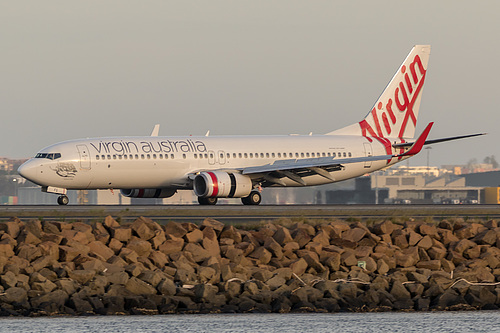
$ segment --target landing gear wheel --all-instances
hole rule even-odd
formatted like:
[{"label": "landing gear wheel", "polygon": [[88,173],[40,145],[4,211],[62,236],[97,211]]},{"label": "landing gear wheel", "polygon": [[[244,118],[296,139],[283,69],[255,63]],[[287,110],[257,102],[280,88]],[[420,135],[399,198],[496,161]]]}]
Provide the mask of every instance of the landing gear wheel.
[{"label": "landing gear wheel", "polygon": [[261,195],[260,193],[256,191],[252,191],[249,196],[241,198],[242,203],[245,205],[259,205],[261,201]]},{"label": "landing gear wheel", "polygon": [[69,203],[69,199],[66,195],[62,195],[58,197],[57,202],[60,205],[67,205]]},{"label": "landing gear wheel", "polygon": [[210,197],[208,198],[198,197],[198,201],[200,205],[215,205],[217,202],[217,198]]}]

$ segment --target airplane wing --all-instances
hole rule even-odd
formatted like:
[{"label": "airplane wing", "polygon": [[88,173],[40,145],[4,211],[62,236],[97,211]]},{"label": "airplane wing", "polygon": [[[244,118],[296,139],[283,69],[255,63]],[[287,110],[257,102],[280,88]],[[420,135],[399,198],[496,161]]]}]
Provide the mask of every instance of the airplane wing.
[{"label": "airplane wing", "polygon": [[261,178],[271,183],[285,185],[281,178],[287,177],[302,185],[306,185],[302,178],[309,175],[318,174],[330,180],[335,181],[334,177],[329,173],[332,171],[341,170],[346,164],[373,161],[388,160],[405,156],[412,156],[418,154],[421,150],[434,123],[429,123],[421,135],[411,146],[409,150],[402,154],[398,155],[389,155],[371,156],[348,158],[340,158],[326,157],[302,159],[295,159],[279,160],[269,164],[245,168],[240,173],[254,177],[251,178]]}]

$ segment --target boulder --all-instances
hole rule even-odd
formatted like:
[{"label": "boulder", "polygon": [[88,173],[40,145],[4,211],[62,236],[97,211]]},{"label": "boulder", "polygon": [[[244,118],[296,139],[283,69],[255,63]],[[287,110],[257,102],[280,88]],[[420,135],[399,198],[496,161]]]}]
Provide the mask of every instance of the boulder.
[{"label": "boulder", "polygon": [[280,226],[279,225],[276,231],[272,236],[277,243],[282,246],[284,246],[288,243],[293,241],[293,239],[291,235],[289,230],[287,228]]},{"label": "boulder", "polygon": [[432,238],[437,238],[438,236],[437,229],[436,225],[432,224],[421,224],[419,228],[419,233],[424,236],[426,236],[426,235]]},{"label": "boulder", "polygon": [[268,250],[273,256],[279,260],[281,260],[283,257],[283,250],[280,244],[273,238],[269,238],[264,244],[264,248]]},{"label": "boulder", "polygon": [[154,229],[149,225],[152,221],[148,223],[144,217],[141,217],[137,219],[130,225],[130,227],[134,233],[139,238],[143,240],[147,241],[153,238],[155,235]]},{"label": "boulder", "polygon": [[439,260],[431,260],[427,261],[420,261],[415,265],[419,268],[422,268],[432,270],[440,270],[441,268],[441,261]]},{"label": "boulder", "polygon": [[136,295],[153,295],[157,293],[156,289],[154,287],[147,283],[141,280],[136,277],[131,277],[127,282],[125,285],[126,290],[127,290]]},{"label": "boulder", "polygon": [[201,230],[197,229],[194,230],[188,233],[184,236],[184,239],[189,243],[200,243],[203,239],[203,233]]},{"label": "boulder", "polygon": [[342,239],[355,243],[359,242],[367,233],[368,232],[364,229],[360,228],[353,228],[355,229],[350,229],[343,232],[342,235]]},{"label": "boulder", "polygon": [[82,285],[84,285],[88,283],[93,279],[96,274],[97,273],[93,270],[74,270],[68,273],[69,278],[70,278],[75,281]]},{"label": "boulder", "polygon": [[220,234],[222,231],[224,227],[224,225],[223,223],[211,218],[206,218],[202,223],[200,227],[200,229],[204,230],[205,228],[210,227],[216,234]]},{"label": "boulder", "polygon": [[1,240],[0,243],[0,257],[8,258],[13,256],[15,255],[14,250],[13,252],[14,246],[7,240]]},{"label": "boulder", "polygon": [[88,245],[90,249],[90,254],[96,254],[102,257],[107,261],[110,258],[115,254],[114,251],[104,244],[98,241],[93,241],[88,244]]},{"label": "boulder", "polygon": [[111,237],[121,242],[126,243],[131,239],[132,235],[132,230],[130,227],[126,226],[120,226],[118,227],[112,227],[110,230]]},{"label": "boulder", "polygon": [[16,218],[12,219],[12,220],[0,223],[0,230],[3,231],[9,235],[13,238],[17,238],[19,234],[24,223],[20,220]]},{"label": "boulder", "polygon": [[308,265],[304,258],[300,258],[291,264],[290,267],[293,273],[297,275],[298,276],[300,276],[305,273],[305,272],[308,267]]},{"label": "boulder", "polygon": [[138,238],[133,238],[125,247],[137,253],[138,256],[143,256],[147,257],[151,253],[152,249],[151,243],[142,239]]},{"label": "boulder", "polygon": [[211,257],[211,255],[208,251],[198,244],[192,243],[187,243],[185,247],[184,246],[184,251],[187,252],[191,253],[193,259],[196,263],[200,263],[207,259]]},{"label": "boulder", "polygon": [[108,215],[109,216],[106,216],[103,223],[105,227],[107,227],[109,229],[119,227],[120,225],[112,216]]},{"label": "boulder", "polygon": [[375,225],[374,227],[373,225],[372,231],[377,235],[381,235],[385,234],[389,235],[393,232],[394,228],[394,224],[391,221],[387,220],[383,222]]},{"label": "boulder", "polygon": [[259,247],[248,256],[251,258],[257,259],[261,264],[268,264],[272,257],[271,251],[270,253],[265,247],[261,246],[262,247]]},{"label": "boulder", "polygon": [[11,287],[6,290],[1,294],[0,295],[0,302],[7,303],[11,304],[11,303],[15,302],[20,303],[26,302],[28,300],[28,296],[27,292],[24,288],[16,287]]},{"label": "boulder", "polygon": [[55,290],[51,292],[41,296],[35,297],[30,298],[30,302],[33,308],[39,308],[43,303],[52,304],[55,308],[56,309],[61,309],[67,301],[69,297],[64,291],[60,290]]}]

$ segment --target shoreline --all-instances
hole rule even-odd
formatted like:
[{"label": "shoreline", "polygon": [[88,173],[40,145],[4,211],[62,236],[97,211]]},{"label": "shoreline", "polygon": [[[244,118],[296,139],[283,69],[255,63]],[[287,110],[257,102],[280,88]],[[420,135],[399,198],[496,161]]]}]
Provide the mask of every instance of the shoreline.
[{"label": "shoreline", "polygon": [[132,223],[121,225],[109,215],[101,222],[90,223],[11,219],[7,222],[0,222],[0,316],[111,315],[167,314],[176,313],[262,313],[421,311],[498,309],[500,305],[500,229],[496,220],[466,222],[460,218],[441,221],[437,223],[408,219],[400,224],[388,220],[371,225],[363,223],[334,220],[319,224],[294,223],[285,221],[242,230],[208,218],[200,224],[171,222],[161,225],[146,217],[139,217]]}]

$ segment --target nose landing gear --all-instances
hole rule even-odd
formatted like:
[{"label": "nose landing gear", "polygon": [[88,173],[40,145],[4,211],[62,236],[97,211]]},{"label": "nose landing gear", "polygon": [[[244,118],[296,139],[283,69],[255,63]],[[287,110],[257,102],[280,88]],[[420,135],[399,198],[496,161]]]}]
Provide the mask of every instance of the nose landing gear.
[{"label": "nose landing gear", "polygon": [[66,195],[62,195],[58,197],[57,202],[60,205],[67,205],[69,203],[69,199]]}]

